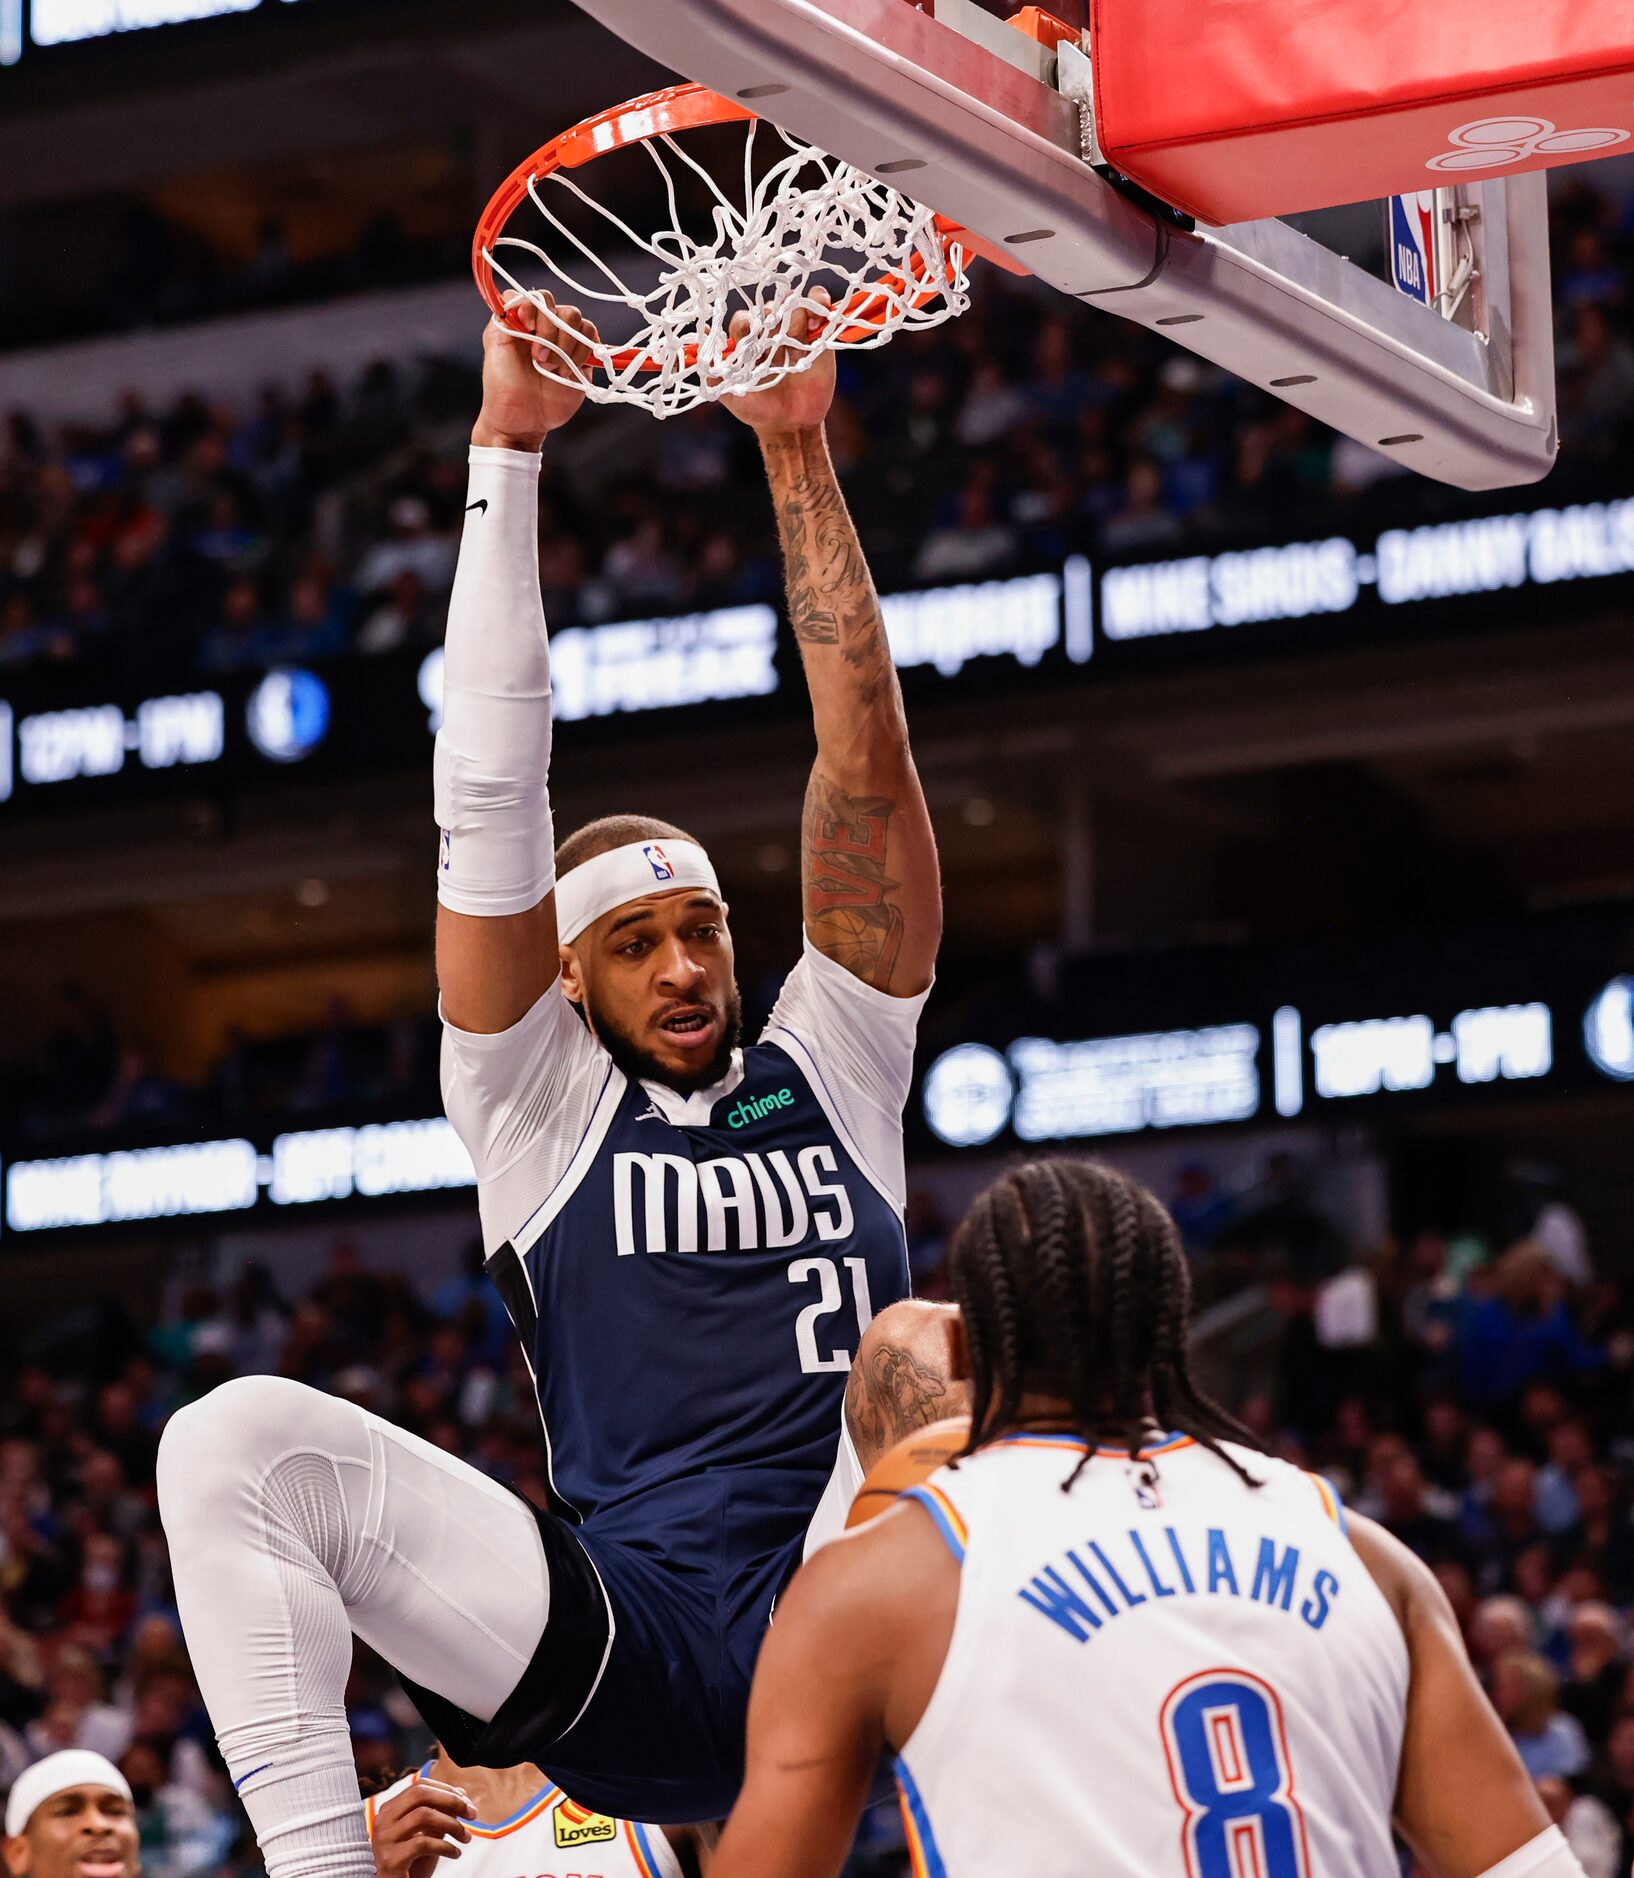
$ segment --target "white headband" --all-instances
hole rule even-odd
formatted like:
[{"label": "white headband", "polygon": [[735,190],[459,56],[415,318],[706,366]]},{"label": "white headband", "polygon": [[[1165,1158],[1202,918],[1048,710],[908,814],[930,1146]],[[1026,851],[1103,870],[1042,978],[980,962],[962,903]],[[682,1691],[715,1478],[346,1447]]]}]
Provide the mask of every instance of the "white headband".
[{"label": "white headband", "polygon": [[555,891],[559,942],[569,945],[600,917],[630,902],[657,893],[689,888],[706,889],[720,897],[718,878],[705,850],[694,842],[674,840],[632,842],[599,854],[558,878]]},{"label": "white headband", "polygon": [[52,1796],[78,1786],[94,1786],[109,1789],[129,1800],[133,1797],[128,1782],[116,1766],[98,1752],[69,1748],[52,1754],[26,1768],[18,1777],[10,1791],[5,1810],[5,1834],[11,1838],[23,1833],[36,1810]]}]

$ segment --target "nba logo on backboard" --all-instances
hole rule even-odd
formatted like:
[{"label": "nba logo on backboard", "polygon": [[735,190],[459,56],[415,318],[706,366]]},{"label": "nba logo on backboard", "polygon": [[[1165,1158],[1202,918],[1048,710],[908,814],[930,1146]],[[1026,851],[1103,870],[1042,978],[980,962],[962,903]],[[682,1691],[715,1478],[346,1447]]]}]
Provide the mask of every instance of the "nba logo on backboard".
[{"label": "nba logo on backboard", "polygon": [[1436,199],[1434,191],[1420,191],[1406,196],[1394,196],[1389,203],[1389,246],[1392,277],[1396,289],[1408,297],[1427,306],[1433,304],[1440,288],[1436,276]]},{"label": "nba logo on backboard", "polygon": [[652,843],[644,845],[643,852],[651,867],[655,878],[659,881],[674,880],[675,870],[660,844]]}]

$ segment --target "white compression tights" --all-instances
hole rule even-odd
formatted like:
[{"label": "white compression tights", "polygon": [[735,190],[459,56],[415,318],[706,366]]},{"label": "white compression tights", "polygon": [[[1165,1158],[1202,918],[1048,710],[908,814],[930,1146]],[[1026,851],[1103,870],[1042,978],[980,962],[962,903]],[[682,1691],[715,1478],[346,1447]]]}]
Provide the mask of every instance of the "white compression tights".
[{"label": "white compression tights", "polygon": [[525,1506],[472,1467],[356,1406],[283,1378],[253,1377],[227,1383],[171,1418],[158,1453],[159,1498],[187,1644],[224,1758],[256,1830],[270,1878],[374,1878],[343,1702],[354,1632],[402,1673],[487,1721],[519,1681],[543,1631],[549,1604],[548,1569],[536,1524]]}]

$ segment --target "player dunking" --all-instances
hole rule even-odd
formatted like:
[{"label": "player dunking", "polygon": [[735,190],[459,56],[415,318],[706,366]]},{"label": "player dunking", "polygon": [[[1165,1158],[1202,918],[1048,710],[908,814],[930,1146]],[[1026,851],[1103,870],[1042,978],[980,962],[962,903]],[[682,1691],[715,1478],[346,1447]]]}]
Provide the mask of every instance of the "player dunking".
[{"label": "player dunking", "polygon": [[1188,1368],[1189,1283],[1175,1223],[1147,1191],[1106,1166],[1049,1159],[1016,1170],[979,1197],[951,1245],[953,1369],[970,1377],[973,1426],[968,1457],[939,1470],[897,1507],[812,1560],[785,1597],[757,1669],[745,1787],[712,1867],[712,1878],[835,1878],[881,1749],[894,1746],[916,1878],[1383,1878],[1398,1871],[1392,1818],[1434,1878],[1583,1878],[1470,1669],[1451,1608],[1430,1571],[1381,1527],[1344,1511],[1328,1483],[1252,1449],[1250,1436],[1197,1390]]},{"label": "player dunking", "polygon": [[342,1704],[354,1632],[396,1666],[459,1764],[538,1764],[578,1802],[612,1816],[664,1822],[718,1818],[737,1792],[749,1677],[773,1601],[813,1539],[838,1526],[863,1466],[900,1433],[950,1408],[935,1310],[906,1303],[901,1111],[940,931],[939,869],[877,600],[821,431],[833,388],[833,356],[733,406],[761,442],[786,560],[789,610],[806,670],[818,740],[803,821],[804,948],[758,1044],[742,1047],[727,908],[706,851],[669,822],[624,815],[590,825],[554,849],[546,780],[551,729],[549,657],[538,582],[536,488],[541,444],[581,399],[531,370],[525,348],[490,327],[458,574],[451,601],[436,779],[444,1100],[476,1166],[485,1244],[538,1386],[555,1511],[542,1517],[471,1468],[355,1406],[279,1378],[231,1382],[171,1420],[160,1455],[159,1489],[187,1642],[227,1762],[274,1878],[361,1878],[372,1870]]}]

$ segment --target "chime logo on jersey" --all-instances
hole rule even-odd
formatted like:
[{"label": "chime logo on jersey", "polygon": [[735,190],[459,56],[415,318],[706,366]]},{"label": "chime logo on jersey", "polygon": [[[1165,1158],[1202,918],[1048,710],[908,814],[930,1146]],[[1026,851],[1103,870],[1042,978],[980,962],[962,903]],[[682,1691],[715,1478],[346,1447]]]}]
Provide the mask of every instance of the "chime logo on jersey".
[{"label": "chime logo on jersey", "polygon": [[655,879],[659,881],[668,881],[674,878],[674,867],[669,861],[662,845],[655,843],[644,844],[642,851],[652,869]]},{"label": "chime logo on jersey", "polygon": [[794,1096],[792,1089],[786,1087],[761,1097],[745,1098],[727,1112],[726,1120],[729,1127],[739,1129],[750,1125],[779,1109],[793,1106]]},{"label": "chime logo on jersey", "polygon": [[559,1849],[570,1849],[586,1844],[613,1841],[618,1827],[613,1819],[586,1809],[565,1798],[552,1816],[555,1841]]},{"label": "chime logo on jersey", "polygon": [[619,1151],[613,1157],[615,1244],[619,1256],[647,1253],[769,1250],[800,1246],[812,1235],[825,1242],[850,1239],[856,1223],[833,1146],[814,1144],[792,1153],[781,1149],[697,1161],[679,1154]]}]

